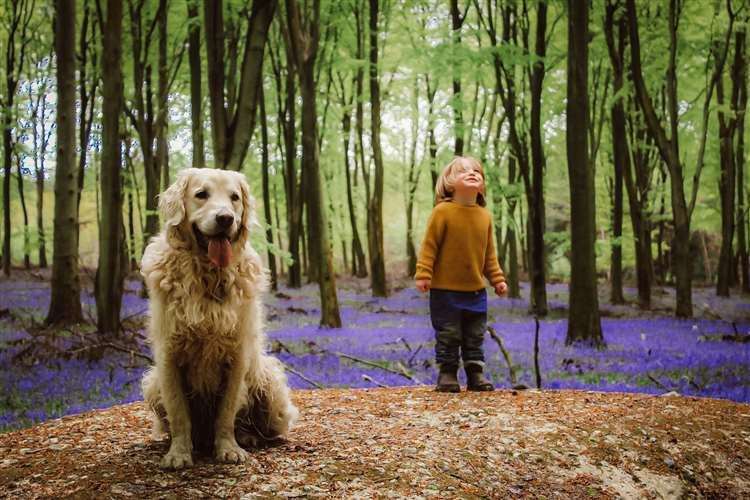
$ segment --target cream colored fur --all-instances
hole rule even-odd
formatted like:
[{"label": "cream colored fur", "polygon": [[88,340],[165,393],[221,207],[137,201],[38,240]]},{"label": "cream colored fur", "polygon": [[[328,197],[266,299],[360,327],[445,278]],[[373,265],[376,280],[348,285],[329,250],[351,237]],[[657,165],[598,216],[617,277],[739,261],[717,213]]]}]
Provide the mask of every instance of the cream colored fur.
[{"label": "cream colored fur", "polygon": [[[248,233],[253,223],[253,202],[244,176],[238,173],[211,169],[189,169],[182,172],[173,185],[160,196],[160,206],[165,222],[163,232],[152,239],[144,253],[141,269],[150,294],[150,317],[149,336],[156,364],[145,375],[142,384],[145,398],[155,412],[154,433],[167,429],[171,436],[170,448],[160,464],[165,468],[181,468],[192,464],[192,424],[188,398],[196,395],[211,397],[218,394],[214,432],[214,453],[217,460],[225,462],[243,462],[248,453],[238,445],[235,424],[239,416],[263,415],[265,422],[248,422],[253,427],[267,430],[261,438],[285,437],[298,412],[291,402],[285,375],[281,363],[264,353],[265,337],[263,330],[261,295],[266,285],[266,275],[260,258],[248,241]],[[216,234],[216,214],[231,214],[235,221],[227,231],[232,242],[232,259],[226,268],[212,266],[193,228],[208,236]],[[210,193],[206,199],[197,196],[202,190]],[[263,402],[264,408],[251,408]]]}]

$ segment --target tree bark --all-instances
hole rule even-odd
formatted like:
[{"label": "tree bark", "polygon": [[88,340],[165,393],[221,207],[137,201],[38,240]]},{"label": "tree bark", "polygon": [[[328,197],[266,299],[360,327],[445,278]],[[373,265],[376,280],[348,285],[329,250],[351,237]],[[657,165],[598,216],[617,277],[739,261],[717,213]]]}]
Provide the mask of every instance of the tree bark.
[{"label": "tree bark", "polygon": [[261,86],[260,103],[261,146],[262,180],[262,186],[264,210],[264,214],[266,225],[266,239],[269,244],[267,254],[271,280],[271,289],[275,291],[278,287],[278,277],[275,254],[270,250],[274,242],[273,235],[273,221],[271,213],[271,205],[269,185],[269,173],[270,165],[268,152],[269,144],[268,139],[267,120],[265,102],[265,95]]},{"label": "tree bark", "polygon": [[119,330],[119,319],[125,270],[123,266],[123,250],[124,242],[122,210],[122,184],[120,172],[121,162],[121,140],[119,132],[119,121],[123,103],[122,51],[122,21],[123,15],[122,0],[107,0],[106,24],[103,28],[102,64],[108,70],[103,73],[102,146],[102,155],[100,180],[102,201],[101,206],[99,236],[99,258],[96,279],[96,291],[97,324],[100,334],[116,334]]},{"label": "tree bark", "polygon": [[735,173],[733,140],[734,136],[734,120],[722,109],[725,103],[723,75],[717,80],[716,89],[719,127],[718,132],[719,137],[720,175],[719,183],[721,226],[722,239],[718,262],[716,292],[717,296],[729,297],[732,274],[733,247],[735,216]]},{"label": "tree bark", "polygon": [[368,246],[370,262],[372,295],[376,297],[384,297],[388,295],[385,271],[385,264],[382,211],[384,179],[384,169],[380,134],[381,130],[381,112],[380,85],[378,73],[378,41],[379,31],[378,27],[379,5],[379,0],[370,0],[369,33],[370,44],[369,51],[369,76],[371,107],[371,139],[374,168],[374,174],[372,194],[368,201]]},{"label": "tree bark", "polygon": [[78,179],[75,154],[75,34],[75,0],[57,0],[56,9],[55,50],[57,59],[57,154],[55,183],[53,257],[50,306],[46,319],[46,324],[75,323],[82,321],[78,259]]},{"label": "tree bark", "polygon": [[156,150],[157,170],[161,175],[160,183],[161,187],[160,191],[166,190],[170,185],[168,139],[168,118],[169,70],[167,56],[167,48],[168,36],[167,32],[168,16],[168,0],[160,0],[158,17],[157,21],[159,37],[158,56],[158,85],[157,98],[158,112],[155,123],[156,133]]},{"label": "tree bark", "polygon": [[[96,106],[96,94],[99,83],[99,76],[96,72],[98,65],[98,52],[95,46],[97,34],[99,32],[98,19],[93,13],[89,0],[84,0],[84,14],[79,36],[79,52],[77,57],[80,62],[79,67],[79,94],[80,98],[79,121],[79,146],[80,154],[78,160],[78,191],[76,211],[78,219],[80,219],[80,204],[85,182],[85,169],[88,158],[88,150],[94,118],[94,110]],[[89,60],[95,75],[88,75]]]},{"label": "tree bark", "polygon": [[309,239],[310,243],[316,245],[317,262],[311,261],[310,266],[316,266],[321,300],[321,326],[337,328],[341,326],[328,226],[324,205],[320,171],[317,130],[315,65],[318,52],[320,21],[320,1],[316,0],[312,4],[310,18],[304,20],[307,31],[302,30],[303,22],[295,0],[286,0],[289,38],[292,44],[296,67],[298,74],[302,99],[302,119],[303,173],[309,183],[307,187],[309,196],[307,206],[311,223],[307,230],[314,236]]},{"label": "tree bark", "polygon": [[738,245],[739,275],[742,291],[750,294],[750,260],[748,256],[748,247],[746,230],[747,224],[747,215],[745,185],[745,165],[746,161],[744,144],[745,122],[748,92],[747,63],[747,22],[750,21],[750,17],[746,15],[743,27],[738,29],[735,35],[735,57],[732,71],[733,79],[737,86],[738,92],[736,99],[736,114],[737,124],[735,138],[735,152],[737,197],[736,210],[737,235]]},{"label": "tree bark", "polygon": [[546,55],[546,42],[547,4],[544,0],[537,3],[537,24],[536,29],[535,52],[538,59],[534,63],[530,79],[531,101],[530,133],[532,169],[531,189],[528,194],[530,239],[530,254],[532,283],[533,306],[539,313],[546,312],[546,257],[544,237],[545,225],[544,177],[545,161],[543,147],[541,117],[541,100],[543,80],[545,73],[544,59]]},{"label": "tree bark", "polygon": [[463,103],[461,85],[461,79],[460,62],[456,53],[461,44],[461,29],[465,19],[466,11],[462,17],[458,4],[458,0],[451,0],[450,7],[452,26],[452,47],[453,51],[452,70],[452,86],[453,94],[451,104],[454,120],[454,155],[461,156],[464,154],[464,136]]},{"label": "tree bark", "polygon": [[352,119],[351,110],[354,93],[347,99],[345,93],[345,84],[343,78],[339,77],[341,92],[342,120],[342,136],[344,152],[344,169],[346,185],[348,210],[350,227],[352,232],[352,274],[357,277],[362,278],[367,276],[367,270],[366,257],[364,253],[358,229],[356,212],[354,203],[351,174],[352,170],[349,156],[350,146],[350,139],[352,130],[351,123]]},{"label": "tree bark", "polygon": [[414,82],[412,97],[412,115],[411,142],[409,154],[409,163],[406,186],[406,216],[407,220],[406,237],[407,271],[407,277],[412,278],[416,275],[417,254],[414,242],[413,225],[413,212],[416,192],[419,181],[421,171],[417,164],[417,150],[419,126],[419,82],[417,78]]},{"label": "tree bark", "polygon": [[[630,157],[628,149],[625,111],[621,94],[624,82],[624,47],[626,39],[626,26],[622,15],[615,21],[615,14],[619,6],[619,1],[608,0],[606,5],[604,29],[613,75],[613,95],[617,96],[611,107],[611,126],[614,163],[615,195],[613,214],[613,231],[615,237],[621,237],[622,227],[623,182],[628,175],[628,195],[636,257],[636,271],[639,301],[639,306],[643,309],[650,308],[650,279],[647,269],[642,248],[645,240],[641,230],[643,215],[630,172]],[[625,303],[622,288],[622,241],[613,247],[612,256],[612,288],[610,300],[614,303]],[[615,22],[617,26],[617,43],[615,39]]]},{"label": "tree bark", "polygon": [[677,83],[676,79],[677,11],[677,0],[670,0],[668,22],[670,33],[669,61],[666,78],[669,119],[671,137],[667,138],[666,132],[659,121],[644,82],[641,64],[640,46],[638,30],[637,14],[634,0],[627,0],[627,7],[631,53],[632,73],[637,97],[645,118],[649,133],[653,138],[668,169],[670,177],[672,211],[673,215],[674,235],[671,247],[673,266],[676,283],[676,304],[675,313],[677,317],[692,317],[691,264],[689,252],[690,222],[690,214],[684,191],[684,174],[679,155],[677,128]]},{"label": "tree bark", "polygon": [[211,112],[215,166],[238,171],[242,169],[244,160],[255,127],[256,113],[262,81],[262,67],[264,50],[277,2],[273,0],[253,2],[249,16],[240,75],[240,82],[236,92],[227,90],[232,88],[233,80],[226,82],[224,71],[226,66],[224,44],[225,33],[222,0],[209,1],[204,2],[204,12],[209,91],[209,100]]},{"label": "tree bark", "polygon": [[596,233],[595,212],[595,189],[593,169],[588,157],[587,135],[576,130],[587,130],[589,117],[588,86],[588,3],[574,0],[568,0],[568,73],[566,119],[566,140],[571,206],[571,269],[570,298],[566,344],[580,342],[599,347],[604,346],[599,313],[597,286],[595,240]]},{"label": "tree bark", "polygon": [[23,220],[23,256],[24,268],[28,270],[31,266],[30,253],[29,255],[30,243],[30,233],[28,212],[25,199],[24,187],[22,169],[22,157],[20,153],[16,153],[17,169],[17,179],[19,198]]},{"label": "tree bark", "polygon": [[202,108],[202,78],[200,48],[201,41],[200,36],[201,23],[198,10],[198,0],[188,0],[187,8],[188,14],[188,53],[190,76],[191,120],[191,133],[193,152],[191,165],[195,168],[201,168],[206,166],[204,143],[204,132]]}]

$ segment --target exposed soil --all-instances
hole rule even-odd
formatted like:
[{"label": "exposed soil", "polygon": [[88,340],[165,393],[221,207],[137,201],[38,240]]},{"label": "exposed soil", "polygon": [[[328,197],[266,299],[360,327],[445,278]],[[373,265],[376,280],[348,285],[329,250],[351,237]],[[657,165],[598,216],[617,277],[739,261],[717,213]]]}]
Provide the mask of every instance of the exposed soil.
[{"label": "exposed soil", "polygon": [[240,465],[219,465],[209,457],[197,457],[195,467],[177,472],[159,470],[158,463],[168,444],[151,438],[148,412],[142,402],[51,421],[32,428],[0,435],[0,496],[12,498],[53,497],[104,497],[169,498],[262,496],[267,497],[455,497],[672,498],[677,497],[750,498],[750,405],[710,399],[567,391],[501,391],[490,393],[437,394],[426,387],[389,389],[294,391],[294,398],[302,417],[286,442],[276,447],[252,451],[250,461]]}]

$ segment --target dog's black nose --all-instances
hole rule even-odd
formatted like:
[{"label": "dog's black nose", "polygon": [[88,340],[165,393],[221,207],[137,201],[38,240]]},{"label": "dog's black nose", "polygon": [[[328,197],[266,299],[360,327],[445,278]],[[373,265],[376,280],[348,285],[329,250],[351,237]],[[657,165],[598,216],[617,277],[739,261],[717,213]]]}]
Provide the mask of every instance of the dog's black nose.
[{"label": "dog's black nose", "polygon": [[216,222],[219,227],[223,229],[227,229],[232,225],[234,221],[234,217],[232,215],[222,214],[216,216]]}]

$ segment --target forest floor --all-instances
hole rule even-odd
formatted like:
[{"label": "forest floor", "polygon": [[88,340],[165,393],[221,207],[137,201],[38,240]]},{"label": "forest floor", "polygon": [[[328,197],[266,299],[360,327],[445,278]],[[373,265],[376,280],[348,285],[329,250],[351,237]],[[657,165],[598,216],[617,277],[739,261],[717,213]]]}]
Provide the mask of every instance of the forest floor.
[{"label": "forest floor", "polygon": [[252,450],[249,461],[238,465],[217,464],[211,457],[197,457],[195,467],[181,471],[162,471],[157,464],[167,449],[167,442],[152,439],[146,407],[140,402],[53,420],[31,428],[0,434],[0,497],[155,498],[244,497],[409,498],[506,498],[522,496],[536,498],[750,498],[750,405],[715,399],[576,391],[498,391],[490,393],[437,394],[427,387],[408,388],[297,390],[292,394],[302,416],[286,442],[272,448]]},{"label": "forest floor", "polygon": [[[486,373],[498,388],[537,387],[537,360],[542,389],[568,389],[657,394],[675,392],[689,396],[712,397],[750,403],[750,299],[734,292],[731,298],[717,298],[713,288],[694,286],[695,319],[679,320],[670,315],[675,293],[671,288],[653,288],[654,309],[644,312],[635,306],[636,290],[625,288],[626,305],[610,305],[606,286],[599,287],[605,349],[565,345],[568,284],[547,284],[550,314],[539,320],[538,361],[534,355],[536,323],[528,314],[528,285],[523,283],[521,299],[488,297],[490,325],[509,356],[505,357],[498,343],[488,335],[485,340]],[[87,321],[73,328],[51,329],[42,326],[49,304],[49,277],[43,273],[15,271],[10,279],[0,278],[0,433],[67,415],[141,400],[140,379],[150,362],[150,349],[144,337],[148,301],[139,294],[141,283],[134,279],[127,281],[122,310],[123,333],[118,338],[104,338],[96,332],[94,300],[90,282],[85,281],[81,299]],[[367,280],[339,279],[338,295],[343,327],[338,329],[319,328],[320,308],[317,285],[306,285],[299,289],[283,288],[265,295],[269,350],[286,365],[290,385],[295,389],[324,388],[365,388],[431,385],[435,381],[434,334],[430,325],[427,296],[413,289],[410,282],[392,280],[392,293],[386,298],[371,297]]]}]

